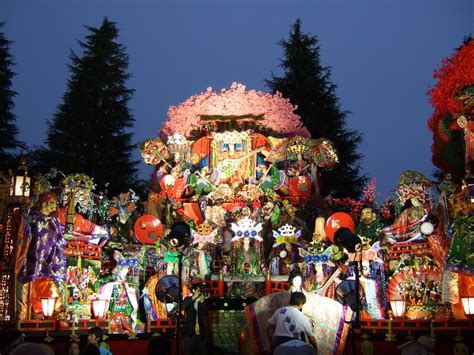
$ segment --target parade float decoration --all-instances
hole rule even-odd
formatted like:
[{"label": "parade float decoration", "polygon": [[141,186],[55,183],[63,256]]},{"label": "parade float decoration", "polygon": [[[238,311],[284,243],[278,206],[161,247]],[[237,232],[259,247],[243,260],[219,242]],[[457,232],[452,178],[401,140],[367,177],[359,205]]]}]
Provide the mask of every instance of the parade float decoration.
[{"label": "parade float decoration", "polygon": [[432,157],[433,164],[446,173],[450,173],[455,179],[462,179],[466,173],[473,173],[474,149],[474,58],[474,39],[469,39],[450,57],[443,60],[441,68],[435,71],[433,77],[438,80],[436,85],[429,91],[430,101],[434,108],[433,113],[428,122],[429,127],[433,134]]},{"label": "parade float decoration", "polygon": [[[50,182],[55,174],[46,176],[33,195],[37,207],[25,210],[17,229],[13,255],[16,279],[21,285],[16,293],[19,327],[23,330],[32,322],[57,322],[59,329],[85,330],[93,324],[106,327],[112,333],[133,335],[138,332],[168,331],[173,328],[177,312],[176,301],[162,298],[165,280],[182,280],[182,296],[188,295],[191,283],[204,282],[218,312],[211,313],[212,342],[223,349],[234,350],[243,324],[248,324],[255,349],[264,349],[266,345],[254,337],[264,329],[267,316],[280,301],[287,301],[288,275],[299,271],[303,276],[303,287],[312,304],[326,304],[328,309],[306,309],[309,315],[319,321],[325,317],[326,329],[318,335],[328,352],[342,352],[353,311],[335,301],[337,285],[347,280],[352,281],[358,264],[362,296],[360,313],[362,322],[377,322],[384,329],[383,320],[390,317],[391,305],[403,303],[404,309],[397,315],[412,321],[465,319],[460,305],[473,295],[471,278],[473,269],[472,248],[472,194],[468,178],[460,186],[447,176],[439,187],[438,200],[433,197],[434,186],[419,172],[407,171],[401,174],[394,197],[381,206],[377,203],[374,180],[369,183],[360,200],[326,198],[320,195],[319,170],[332,168],[338,162],[337,149],[328,139],[311,137],[294,112],[296,108],[278,93],[272,94],[248,89],[236,83],[218,92],[209,89],[169,109],[167,119],[157,136],[143,143],[141,151],[144,162],[153,168],[147,202],[142,204],[132,189],[110,198],[105,191],[97,193],[92,178],[83,174],[64,175],[57,187]],[[351,253],[335,239],[335,234],[342,226],[359,236],[360,245]],[[191,227],[191,236],[178,248],[170,238],[170,227],[183,221]],[[42,298],[54,306],[52,314],[42,312]],[[313,209],[311,222],[301,211]],[[46,257],[34,257],[44,249],[48,248]],[[27,270],[32,270],[33,279],[27,279]],[[237,305],[231,312],[227,312],[229,305]],[[45,243],[30,243],[43,238]]]}]

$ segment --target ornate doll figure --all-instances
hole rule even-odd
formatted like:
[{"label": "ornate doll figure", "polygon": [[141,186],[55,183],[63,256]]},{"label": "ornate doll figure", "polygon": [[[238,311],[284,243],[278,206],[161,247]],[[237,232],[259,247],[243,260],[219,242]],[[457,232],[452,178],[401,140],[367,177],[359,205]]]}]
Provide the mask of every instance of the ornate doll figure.
[{"label": "ornate doll figure", "polygon": [[290,285],[289,291],[292,292],[301,292],[307,294],[307,293],[303,286],[303,275],[299,269],[293,269],[290,273],[288,278],[288,282]]},{"label": "ornate doll figure", "polygon": [[116,234],[116,229],[112,230],[107,226],[101,226],[97,225],[85,217],[81,214],[92,214],[93,209],[92,192],[94,185],[92,179],[83,174],[71,174],[63,180],[64,189],[62,194],[61,207],[58,212],[58,217],[62,225],[66,226],[66,231],[70,232],[73,236],[84,238],[91,243],[99,243],[102,238],[108,238],[112,234]]},{"label": "ornate doll figure", "polygon": [[117,262],[117,266],[112,270],[112,274],[99,279],[95,286],[96,292],[100,298],[105,299],[109,301],[109,306],[108,310],[112,313],[111,327],[112,333],[135,333],[141,328],[140,323],[137,317],[138,311],[138,293],[136,288],[131,286],[127,280],[127,275],[131,267],[138,267],[140,262],[141,255],[137,257],[128,258],[124,257],[120,252],[115,251],[113,257]]},{"label": "ornate doll figure", "polygon": [[429,186],[429,182],[422,174],[414,172],[408,171],[400,176],[398,183],[397,195],[400,202],[404,207],[402,211],[395,221],[392,226],[387,227],[382,230],[386,240],[391,243],[406,243],[417,240],[424,239],[424,235],[421,232],[420,228],[422,223],[426,221],[429,212],[427,187]]},{"label": "ornate doll figure", "polygon": [[373,242],[375,242],[382,227],[382,224],[378,218],[372,207],[368,206],[362,208],[358,226],[357,227],[357,234],[362,237],[368,238]]},{"label": "ornate doll figure", "polygon": [[59,220],[54,216],[57,206],[57,196],[53,193],[45,193],[40,195],[38,200],[39,208],[32,208],[23,218],[24,229],[18,239],[20,244],[17,258],[16,271],[19,275],[19,281],[24,284],[20,304],[20,319],[29,319],[29,305],[33,305],[33,312],[35,317],[42,315],[41,297],[56,297],[56,308],[60,307],[61,303],[58,291],[59,284],[65,280],[66,274],[66,258],[64,254],[64,249],[66,245]]},{"label": "ornate doll figure", "polygon": [[299,258],[298,247],[301,247],[300,239],[301,235],[301,230],[296,231],[296,228],[289,224],[285,224],[276,231],[273,231],[273,235],[275,239],[272,252],[273,258],[271,258],[270,267],[271,273],[275,275],[284,274],[289,274],[294,267]]},{"label": "ornate doll figure", "polygon": [[121,193],[117,196],[113,197],[110,202],[109,211],[109,215],[112,219],[114,226],[117,230],[117,235],[116,239],[120,242],[130,242],[132,230],[133,230],[132,225],[134,221],[132,214],[136,211],[139,198],[131,189],[126,193]]},{"label": "ornate doll figure", "polygon": [[309,150],[309,140],[303,137],[296,136],[289,139],[287,149],[290,159],[294,160],[288,168],[287,171],[287,175],[290,177],[297,177],[301,175],[305,175],[309,172],[307,169],[311,166],[304,158],[308,158],[307,153]]},{"label": "ornate doll figure", "polygon": [[174,134],[169,136],[167,142],[167,147],[169,151],[172,155],[175,164],[178,164],[183,161],[190,159],[190,149],[191,143],[182,135],[178,134]]},{"label": "ornate doll figure", "polygon": [[207,245],[216,243],[216,237],[218,233],[218,229],[213,227],[207,223],[203,223],[196,228],[196,230],[191,229],[191,236],[193,239],[193,245],[195,245],[191,256],[190,271],[191,277],[203,278],[211,273],[210,267],[211,263],[211,258],[206,249]]},{"label": "ornate doll figure", "polygon": [[213,170],[212,182],[216,185],[223,183],[227,183],[231,186],[240,186],[256,176],[257,154],[266,148],[263,142],[255,141],[252,131],[229,131],[221,133],[213,133],[212,149],[211,156],[211,166]]},{"label": "ornate doll figure", "polygon": [[262,223],[257,223],[248,217],[244,217],[236,223],[231,223],[231,229],[235,235],[232,239],[233,244],[234,264],[233,270],[235,275],[262,275],[261,260],[261,243],[263,240],[259,234],[262,230]]}]

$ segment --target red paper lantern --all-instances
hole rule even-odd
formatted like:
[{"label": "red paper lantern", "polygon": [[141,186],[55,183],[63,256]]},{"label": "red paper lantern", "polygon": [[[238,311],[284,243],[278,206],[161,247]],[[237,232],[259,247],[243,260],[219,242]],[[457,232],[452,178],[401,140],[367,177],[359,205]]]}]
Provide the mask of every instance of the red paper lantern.
[{"label": "red paper lantern", "polygon": [[355,224],[352,218],[348,213],[342,212],[338,212],[333,214],[327,219],[325,227],[325,231],[328,238],[334,244],[334,236],[337,230],[341,228],[348,228],[354,234],[356,229]]}]

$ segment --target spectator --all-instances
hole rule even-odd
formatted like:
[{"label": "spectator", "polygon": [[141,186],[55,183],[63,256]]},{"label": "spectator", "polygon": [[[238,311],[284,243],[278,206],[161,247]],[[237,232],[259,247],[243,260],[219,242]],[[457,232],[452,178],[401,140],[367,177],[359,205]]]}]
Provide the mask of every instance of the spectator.
[{"label": "spectator", "polygon": [[99,327],[93,327],[88,330],[88,335],[87,340],[88,344],[92,344],[97,346],[98,347],[100,351],[100,355],[112,355],[111,351],[105,346],[107,346],[103,341],[103,332],[101,328]]},{"label": "spectator", "polygon": [[10,353],[12,355],[30,355],[34,354],[35,355],[53,355],[55,354],[51,347],[45,344],[37,343],[22,343],[13,349]]},{"label": "spectator", "polygon": [[81,352],[81,355],[101,355],[100,346],[99,348],[96,344],[88,343]]},{"label": "spectator", "polygon": [[184,341],[185,355],[193,355],[197,349],[202,355],[208,354],[207,343],[207,339],[205,325],[205,318],[208,312],[207,306],[205,302],[206,296],[202,286],[198,284],[194,284],[192,287],[193,294],[183,300],[183,306],[185,313],[185,317],[183,329],[184,335]]}]

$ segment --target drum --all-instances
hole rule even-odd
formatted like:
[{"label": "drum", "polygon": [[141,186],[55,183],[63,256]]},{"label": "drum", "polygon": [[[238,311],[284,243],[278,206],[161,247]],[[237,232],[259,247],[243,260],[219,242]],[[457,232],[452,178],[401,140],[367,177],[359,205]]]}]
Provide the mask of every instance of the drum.
[{"label": "drum", "polygon": [[289,179],[289,188],[291,196],[297,197],[308,198],[311,194],[311,188],[312,184],[310,179],[306,176],[297,176]]},{"label": "drum", "polygon": [[274,191],[275,191],[280,194],[285,196],[289,195],[290,191],[289,186],[289,180],[284,171],[280,171],[280,177],[279,181],[274,187]]}]

